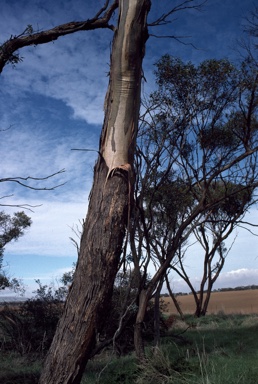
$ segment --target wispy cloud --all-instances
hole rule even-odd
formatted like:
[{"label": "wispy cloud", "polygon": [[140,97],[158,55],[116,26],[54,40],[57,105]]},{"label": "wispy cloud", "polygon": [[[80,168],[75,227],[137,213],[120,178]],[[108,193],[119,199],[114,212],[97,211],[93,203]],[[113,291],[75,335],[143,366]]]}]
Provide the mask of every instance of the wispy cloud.
[{"label": "wispy cloud", "polygon": [[[68,37],[65,41],[56,42],[52,45],[41,46],[24,50],[25,61],[19,64],[15,70],[10,67],[5,70],[3,74],[3,91],[11,96],[15,99],[24,98],[24,94],[29,93],[36,93],[62,101],[71,109],[73,117],[82,119],[91,124],[101,124],[103,120],[103,111],[104,99],[107,87],[108,81],[107,73],[109,69],[107,64],[108,60],[108,48],[99,51],[90,39],[89,40],[86,35],[83,39],[73,36]],[[87,53],[82,49],[82,45]]]},{"label": "wispy cloud", "polygon": [[[24,61],[18,64],[15,70],[10,64],[3,70],[1,88],[4,95],[12,95],[13,99],[23,98],[27,92],[36,93],[62,101],[70,108],[74,117],[82,119],[91,124],[101,124],[103,119],[103,104],[108,82],[110,46],[111,31],[90,31],[86,31],[61,38],[52,43],[33,47],[28,47],[21,50],[20,54]],[[41,19],[40,29],[54,26],[61,22],[72,21],[68,18],[74,17],[77,12],[72,13],[74,5],[69,10],[65,8],[54,13],[52,4],[50,13],[47,6],[41,7],[23,2],[17,2],[15,8],[16,12],[6,3],[3,11],[5,16],[1,29],[2,40],[9,38],[11,34],[18,34],[22,32],[27,24],[33,24],[36,10],[38,15],[36,19]],[[54,14],[57,19],[52,18],[50,23],[50,14]],[[9,24],[15,29],[10,31]],[[88,12],[93,11],[89,5]],[[67,20],[62,19],[63,14]],[[21,5],[23,8],[19,12]],[[87,18],[92,15],[87,14]]]},{"label": "wispy cloud", "polygon": [[[70,237],[74,238],[79,241],[73,231],[73,230],[77,225],[80,230],[80,222],[85,216],[87,208],[86,202],[82,196],[79,202],[74,201],[61,203],[57,201],[44,202],[42,206],[35,209],[35,213],[27,213],[32,219],[33,223],[30,229],[26,232],[25,236],[19,239],[19,241],[9,244],[6,250],[6,257],[9,254],[20,256],[18,255],[28,254],[40,256],[53,256],[57,257],[74,256],[76,252],[75,248],[70,239]],[[40,200],[36,201],[30,202],[35,205],[41,201]]]},{"label": "wispy cloud", "polygon": [[1,155],[4,160],[1,165],[1,177],[15,177],[20,176],[45,177],[65,168],[66,172],[46,181],[33,182],[27,181],[33,185],[40,187],[50,187],[66,182],[66,185],[51,193],[44,192],[37,192],[20,188],[14,183],[1,183],[1,196],[15,193],[15,200],[20,200],[19,196],[31,198],[35,199],[39,195],[42,200],[50,199],[57,195],[63,201],[67,201],[73,199],[72,195],[78,196],[82,191],[89,190],[92,179],[92,171],[95,160],[97,156],[94,152],[78,152],[70,150],[79,147],[94,148],[96,144],[95,140],[96,136],[91,134],[82,144],[80,135],[57,139],[51,136],[51,132],[47,135],[38,131],[32,131],[22,127],[21,133],[15,129],[0,133],[2,140],[0,145]]}]

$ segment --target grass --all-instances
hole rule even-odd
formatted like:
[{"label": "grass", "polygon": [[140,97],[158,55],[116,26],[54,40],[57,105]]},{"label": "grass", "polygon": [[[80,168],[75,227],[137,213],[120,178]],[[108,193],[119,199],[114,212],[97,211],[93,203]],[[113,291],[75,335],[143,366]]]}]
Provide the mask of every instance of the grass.
[{"label": "grass", "polygon": [[[258,345],[257,341],[258,327],[258,315],[227,315],[220,313],[199,319],[188,316],[185,323],[178,321],[162,340],[162,345],[158,349],[148,345],[147,350],[147,358],[140,365],[133,354],[118,358],[106,352],[89,362],[81,384],[115,384],[119,383],[130,384],[220,384],[257,384],[258,370]],[[19,356],[11,352],[5,353],[0,350],[0,383],[7,384],[24,384],[37,383],[41,366],[40,360],[33,359],[29,356]],[[186,332],[182,333],[190,324],[191,326]],[[181,334],[180,337],[174,337],[175,334]]]},{"label": "grass", "polygon": [[[162,341],[162,345],[159,349],[147,348],[147,359],[139,365],[133,355],[122,358],[108,360],[104,359],[99,359],[90,363],[85,374],[83,383],[92,384],[100,383],[105,384],[126,383],[147,384],[257,384],[258,370],[258,346],[256,337],[258,330],[258,316],[252,315],[225,315],[221,313],[217,315],[211,315],[201,319],[196,319],[189,316],[184,326],[191,324],[192,328],[182,335],[181,340],[173,338],[173,334],[182,332],[183,324],[179,322],[180,327],[172,330]],[[95,369],[95,377],[93,374]],[[97,375],[102,372],[100,376]]]},{"label": "grass", "polygon": [[138,371],[137,362],[135,357],[132,353],[130,355],[120,358],[111,357],[107,356],[103,358],[99,357],[88,363],[85,374],[82,381],[82,384],[115,384],[119,383],[130,384],[134,383],[137,377]]},{"label": "grass", "polygon": [[38,360],[32,360],[32,358],[28,356],[21,356],[16,353],[4,353],[0,350],[0,384],[36,384],[39,378],[41,367],[41,362]]}]

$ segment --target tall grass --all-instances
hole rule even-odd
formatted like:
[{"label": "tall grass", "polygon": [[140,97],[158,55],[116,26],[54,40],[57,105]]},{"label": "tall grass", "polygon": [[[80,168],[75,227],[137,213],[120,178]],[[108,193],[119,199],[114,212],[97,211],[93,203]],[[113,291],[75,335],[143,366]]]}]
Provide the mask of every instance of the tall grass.
[{"label": "tall grass", "polygon": [[[236,315],[226,315],[222,313],[198,319],[189,316],[184,324],[180,321],[174,323],[172,328],[162,339],[162,345],[158,348],[153,348],[150,343],[147,347],[147,358],[139,364],[133,353],[123,357],[117,358],[111,351],[106,351],[89,362],[81,384],[116,384],[120,383],[129,384],[250,384],[258,384],[258,345],[257,341],[258,327],[258,316]],[[11,351],[4,351],[3,338],[0,342],[0,384],[36,384],[39,376],[42,362],[39,355],[34,354],[20,355]],[[189,326],[187,332],[183,332]]]}]

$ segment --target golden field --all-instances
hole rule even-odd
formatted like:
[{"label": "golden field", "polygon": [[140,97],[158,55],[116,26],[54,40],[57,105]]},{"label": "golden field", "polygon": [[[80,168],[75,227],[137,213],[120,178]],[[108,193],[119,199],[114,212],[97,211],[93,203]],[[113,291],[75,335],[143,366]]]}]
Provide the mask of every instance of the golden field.
[{"label": "golden field", "polygon": [[[244,290],[236,291],[216,292],[212,293],[209,305],[207,314],[216,313],[222,311],[226,314],[232,314],[236,313],[240,314],[258,314],[258,289],[256,290]],[[193,295],[187,295],[183,296],[178,296],[177,298],[184,314],[193,314],[195,310],[195,305]],[[167,305],[168,314],[178,314],[172,302],[171,298],[167,297],[162,297],[162,301],[163,299]]]}]

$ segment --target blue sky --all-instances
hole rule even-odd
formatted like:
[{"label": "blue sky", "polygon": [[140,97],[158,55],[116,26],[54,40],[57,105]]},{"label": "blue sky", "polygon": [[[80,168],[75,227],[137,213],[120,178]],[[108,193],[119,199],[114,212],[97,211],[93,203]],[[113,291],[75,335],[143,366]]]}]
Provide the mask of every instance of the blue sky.
[{"label": "blue sky", "polygon": [[[87,148],[98,149],[99,136],[103,119],[103,106],[108,80],[111,33],[108,29],[78,33],[61,38],[53,43],[24,49],[20,51],[23,61],[14,68],[10,65],[5,68],[0,78],[0,129],[12,128],[0,133],[1,177],[20,176],[45,176],[64,168],[66,172],[43,184],[49,186],[65,182],[65,185],[53,191],[36,191],[25,189],[10,183],[1,183],[0,196],[13,195],[0,203],[41,205],[28,213],[33,221],[32,227],[21,240],[6,247],[5,262],[11,275],[22,278],[29,292],[35,288],[34,280],[39,278],[44,283],[54,280],[70,269],[76,258],[76,250],[69,237],[76,237],[72,230],[85,217],[92,180],[92,172],[96,157],[95,153],[73,152],[70,148]],[[239,59],[236,49],[236,39],[242,36],[243,17],[253,8],[253,0],[208,0],[202,12],[192,10],[178,13],[173,16],[174,22],[162,28],[151,29],[150,33],[190,36],[183,41],[195,44],[198,50],[189,45],[184,45],[170,39],[159,39],[152,37],[148,40],[144,65],[145,83],[143,89],[148,94],[154,87],[153,65],[163,54],[168,53],[196,63],[209,58],[222,58]],[[0,35],[2,43],[11,36],[19,34],[30,24],[36,29],[44,30],[69,21],[86,19],[93,16],[105,1],[65,0],[0,0]],[[226,263],[219,286],[232,286],[258,283],[258,239],[243,231],[239,231],[238,237]],[[153,6],[149,18],[150,23],[177,1],[168,0],[152,0]],[[201,272],[199,266],[189,258],[187,262],[192,275],[197,281]],[[176,290],[184,289],[175,276],[172,282]],[[253,222],[257,222],[257,210],[251,210],[250,217]],[[4,208],[10,213],[16,210],[11,208]]]}]

